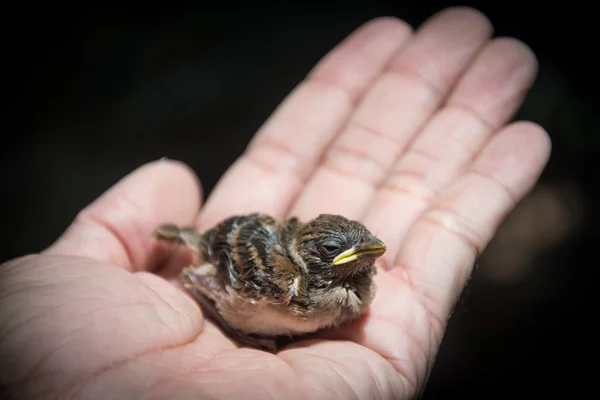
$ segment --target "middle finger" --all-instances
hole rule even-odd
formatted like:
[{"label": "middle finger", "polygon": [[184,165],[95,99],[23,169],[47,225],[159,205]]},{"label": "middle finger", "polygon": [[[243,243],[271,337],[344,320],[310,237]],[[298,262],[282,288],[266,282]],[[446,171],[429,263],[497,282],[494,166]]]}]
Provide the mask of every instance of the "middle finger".
[{"label": "middle finger", "polygon": [[466,8],[451,8],[431,17],[417,32],[411,43],[397,54],[387,71],[382,74],[365,95],[353,116],[328,150],[322,163],[308,182],[301,197],[291,210],[291,214],[304,219],[309,219],[320,213],[334,213],[356,218],[360,216],[391,167],[426,121],[431,117],[476,54],[490,37],[492,30],[490,23],[480,12]]}]

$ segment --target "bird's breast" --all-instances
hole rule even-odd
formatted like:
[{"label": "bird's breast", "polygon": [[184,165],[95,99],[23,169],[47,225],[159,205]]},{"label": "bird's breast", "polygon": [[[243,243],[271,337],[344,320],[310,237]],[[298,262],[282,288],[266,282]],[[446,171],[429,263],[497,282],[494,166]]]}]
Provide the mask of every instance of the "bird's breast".
[{"label": "bird's breast", "polygon": [[268,336],[289,335],[295,335],[315,332],[320,329],[331,326],[337,325],[343,312],[341,306],[336,310],[326,310],[328,312],[307,314],[291,312],[290,307],[285,305],[276,305],[263,301],[256,301],[253,303],[235,297],[232,302],[228,304],[221,304],[220,312],[224,319],[233,327],[243,332]]}]

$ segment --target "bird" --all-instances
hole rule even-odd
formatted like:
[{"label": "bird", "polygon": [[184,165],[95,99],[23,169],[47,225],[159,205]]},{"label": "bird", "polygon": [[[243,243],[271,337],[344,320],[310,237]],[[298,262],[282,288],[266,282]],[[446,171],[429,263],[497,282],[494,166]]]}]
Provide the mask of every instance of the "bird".
[{"label": "bird", "polygon": [[182,266],[180,278],[185,289],[224,333],[240,345],[272,352],[278,351],[278,338],[288,339],[343,325],[360,317],[370,305],[376,292],[373,276],[376,272],[375,261],[386,252],[386,245],[368,230],[363,223],[340,215],[322,214],[304,223],[296,217],[278,220],[267,214],[259,212],[228,217],[202,233],[194,226],[179,226],[170,222],[157,226],[152,235],[160,241],[182,245],[192,250],[197,257],[193,265]]}]

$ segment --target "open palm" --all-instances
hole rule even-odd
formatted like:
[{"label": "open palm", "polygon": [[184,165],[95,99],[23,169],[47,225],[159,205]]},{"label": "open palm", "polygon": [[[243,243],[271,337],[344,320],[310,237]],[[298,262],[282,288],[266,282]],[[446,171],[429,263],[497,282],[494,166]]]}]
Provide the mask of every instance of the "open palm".
[{"label": "open palm", "polygon": [[[548,137],[541,127],[524,121],[506,125],[534,80],[537,62],[526,46],[513,39],[490,39],[493,30],[484,16],[470,9],[457,8],[438,13],[414,33],[405,23],[388,17],[367,22],[325,57],[274,113],[201,207],[201,190],[193,172],[181,163],[163,160],[140,167],[80,213],[66,233],[46,251],[5,263],[0,271],[0,384],[5,393],[26,398],[307,398],[339,399],[411,398],[424,386],[452,309],[478,255],[492,237],[498,225],[537,180],[551,151]],[[233,214],[264,211],[276,217],[295,215],[305,220],[322,213],[334,213],[360,220],[389,246],[378,265],[377,296],[367,316],[340,330],[322,333],[321,338],[294,344],[275,355],[237,347],[202,315],[200,308],[178,286],[173,268],[157,269],[167,256],[166,249],[152,240],[150,233],[160,223],[197,224],[202,230]]]}]

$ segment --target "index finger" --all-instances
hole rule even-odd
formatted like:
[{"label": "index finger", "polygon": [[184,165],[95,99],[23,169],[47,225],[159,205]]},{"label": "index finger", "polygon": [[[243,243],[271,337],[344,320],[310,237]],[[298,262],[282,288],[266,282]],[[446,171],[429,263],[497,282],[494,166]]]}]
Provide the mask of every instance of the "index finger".
[{"label": "index finger", "polygon": [[283,217],[318,163],[323,152],[348,118],[361,96],[398,50],[410,36],[411,30],[407,24],[395,18],[380,18],[369,22],[359,28],[325,57],[299,86],[290,94],[261,128],[246,151],[230,168],[215,187],[199,217],[199,226],[207,227],[231,215],[252,212],[266,212],[276,217]]}]

